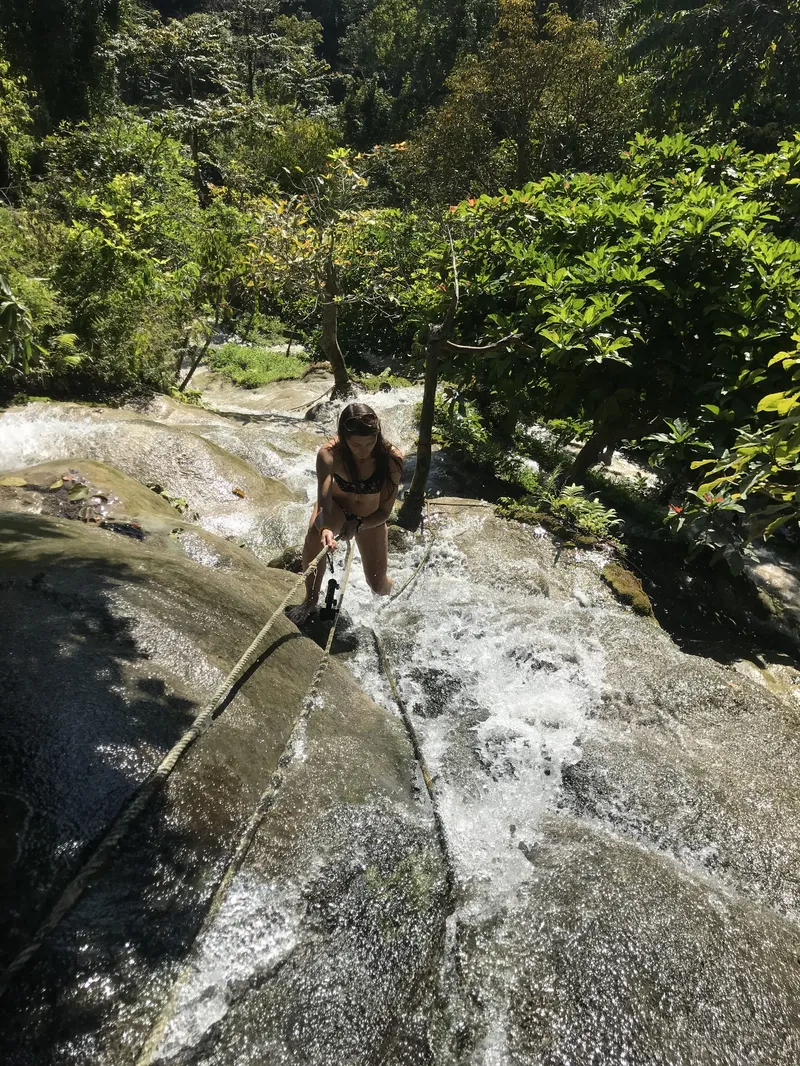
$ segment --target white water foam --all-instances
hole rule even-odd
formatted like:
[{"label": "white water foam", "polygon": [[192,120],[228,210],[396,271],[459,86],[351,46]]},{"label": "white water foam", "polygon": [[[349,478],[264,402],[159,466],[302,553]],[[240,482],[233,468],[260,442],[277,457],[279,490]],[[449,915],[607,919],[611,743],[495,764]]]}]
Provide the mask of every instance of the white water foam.
[{"label": "white water foam", "polygon": [[289,887],[263,883],[245,870],[237,875],[216,919],[196,947],[190,970],[180,987],[171,1017],[153,1061],[167,1062],[200,1042],[208,1031],[221,1020],[238,997],[243,994],[255,978],[266,974],[291,952],[295,945],[302,916],[302,906],[298,897]]},{"label": "white water foam", "polygon": [[[356,564],[347,595],[349,611],[381,632],[389,648],[399,688],[411,714],[436,785],[440,807],[464,896],[479,901],[483,911],[491,898],[497,903],[534,869],[527,857],[535,846],[539,821],[558,804],[562,768],[578,760],[580,742],[603,683],[604,657],[599,643],[584,632],[580,604],[572,597],[557,599],[519,591],[498,597],[498,572],[473,573],[443,524],[427,564],[414,585],[395,605],[376,604]],[[371,697],[396,711],[369,643],[363,642],[352,666]],[[394,574],[398,589],[412,572],[422,549],[412,552],[403,571]]]}]

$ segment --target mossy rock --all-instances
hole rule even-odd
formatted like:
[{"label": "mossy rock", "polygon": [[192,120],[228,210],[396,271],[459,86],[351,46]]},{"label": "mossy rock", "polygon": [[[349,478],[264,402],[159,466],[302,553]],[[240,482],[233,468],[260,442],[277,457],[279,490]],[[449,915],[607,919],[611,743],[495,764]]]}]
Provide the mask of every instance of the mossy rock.
[{"label": "mossy rock", "polygon": [[603,544],[600,538],[587,534],[579,533],[569,529],[557,517],[550,513],[535,510],[527,506],[513,504],[497,506],[496,512],[499,517],[514,520],[522,523],[539,525],[548,532],[562,541],[562,548],[576,548],[586,550],[594,550]]},{"label": "mossy rock", "polygon": [[639,580],[635,575],[616,562],[612,562],[603,567],[602,578],[621,602],[632,607],[635,612],[644,616],[653,617],[652,605]]},{"label": "mossy rock", "polygon": [[598,548],[601,543],[598,538],[587,534],[575,534],[572,539],[578,549],[591,550]]},{"label": "mossy rock", "polygon": [[288,547],[278,556],[269,561],[267,564],[269,568],[286,570],[297,574],[302,573],[303,569],[302,562],[302,557],[303,545],[293,545]]},{"label": "mossy rock", "polygon": [[393,552],[404,552],[408,550],[413,543],[414,536],[397,524],[389,524],[387,529],[389,550]]}]

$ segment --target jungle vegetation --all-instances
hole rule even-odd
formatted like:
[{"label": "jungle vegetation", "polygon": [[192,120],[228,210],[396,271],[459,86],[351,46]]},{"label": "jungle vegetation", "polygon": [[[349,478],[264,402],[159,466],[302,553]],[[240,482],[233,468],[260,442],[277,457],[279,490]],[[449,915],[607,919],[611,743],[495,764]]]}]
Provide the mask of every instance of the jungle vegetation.
[{"label": "jungle vegetation", "polygon": [[[587,501],[581,490],[598,458],[617,446],[633,450],[661,473],[657,503],[673,528],[737,568],[756,539],[797,530],[800,494],[800,11],[794,0],[771,4],[593,0],[335,0],[8,0],[0,11],[0,394],[6,403],[31,394],[120,401],[139,392],[186,390],[194,367],[208,354],[252,385],[262,373],[303,373],[304,361],[264,354],[275,334],[303,340],[311,357],[329,361],[342,394],[356,374],[383,369],[441,380],[437,432],[494,467],[523,500]],[[555,480],[531,473],[533,425],[570,445]],[[255,345],[252,367],[221,343],[233,337]],[[421,458],[432,434],[430,424],[421,434]]]}]

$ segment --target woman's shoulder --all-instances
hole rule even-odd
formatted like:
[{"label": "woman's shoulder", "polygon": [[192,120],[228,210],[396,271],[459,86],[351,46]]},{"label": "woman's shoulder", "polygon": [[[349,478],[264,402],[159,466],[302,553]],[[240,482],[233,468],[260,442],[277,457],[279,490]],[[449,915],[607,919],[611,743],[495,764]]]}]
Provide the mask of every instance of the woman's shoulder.
[{"label": "woman's shoulder", "polygon": [[336,442],[335,438],[328,441],[319,448],[317,455],[318,462],[320,462],[326,466],[332,466],[336,457],[335,446]]},{"label": "woman's shoulder", "polygon": [[402,464],[404,460],[404,454],[399,448],[394,445],[389,444],[388,449],[388,453],[393,459]]}]

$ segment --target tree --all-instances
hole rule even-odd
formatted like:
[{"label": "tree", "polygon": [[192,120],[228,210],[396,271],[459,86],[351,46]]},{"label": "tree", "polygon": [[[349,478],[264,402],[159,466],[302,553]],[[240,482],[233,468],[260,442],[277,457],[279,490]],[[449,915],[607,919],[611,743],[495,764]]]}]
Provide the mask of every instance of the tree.
[{"label": "tree", "polygon": [[[185,391],[194,373],[207,353],[212,341],[226,320],[230,321],[246,302],[251,302],[253,290],[247,287],[247,262],[248,218],[233,206],[224,202],[224,195],[221,189],[209,207],[203,213],[203,222],[196,239],[194,259],[196,272],[192,302],[198,314],[187,330],[188,349],[192,354],[188,371],[178,386],[180,393]],[[251,294],[249,301],[244,294]]]},{"label": "tree", "polygon": [[[70,387],[95,395],[145,386],[167,388],[174,370],[174,353],[188,324],[196,316],[193,304],[198,273],[197,242],[202,230],[200,210],[191,180],[192,168],[183,146],[139,116],[124,112],[101,121],[64,130],[44,143],[45,172],[36,194],[43,210],[30,218],[25,248],[43,247],[42,259],[27,266],[24,272],[43,276],[56,290],[63,317],[57,325],[74,333],[86,357]],[[18,279],[11,281],[33,311],[35,293],[20,287]],[[46,331],[40,342],[49,349],[51,345]],[[36,319],[49,317],[40,311]],[[21,267],[19,252],[14,261]]]},{"label": "tree", "polygon": [[628,55],[633,68],[653,73],[650,108],[653,121],[663,128],[665,124],[693,129],[710,128],[712,137],[736,136],[755,149],[768,150],[800,127],[800,10],[795,0],[780,0],[767,4],[736,0],[708,3],[701,0],[634,0],[627,10],[626,22],[633,39]]},{"label": "tree", "polygon": [[274,36],[273,25],[279,6],[276,0],[212,0],[210,7],[213,12],[222,16],[228,24],[234,39],[237,57],[241,65],[246,92],[251,100],[255,98],[258,75],[268,66],[268,57]]},{"label": "tree", "polygon": [[29,172],[29,160],[35,145],[31,132],[33,122],[31,110],[34,98],[27,88],[25,77],[15,77],[11,71],[10,65],[0,51],[0,191],[9,194],[17,190]]},{"label": "tree", "polygon": [[54,128],[61,120],[83,120],[98,109],[99,98],[104,92],[107,70],[102,45],[118,28],[120,20],[120,0],[5,0],[0,7],[0,32],[6,52],[17,70],[27,76],[31,88],[37,94],[40,131]]},{"label": "tree", "polygon": [[568,476],[578,482],[606,446],[646,436],[678,416],[695,427],[704,419],[728,425],[720,411],[731,409],[730,427],[742,424],[775,371],[768,361],[784,347],[794,328],[786,310],[800,302],[800,246],[772,232],[779,221],[766,189],[791,180],[800,160],[800,145],[786,145],[783,157],[752,157],[734,144],[704,148],[681,136],[654,142],[639,135],[626,158],[623,173],[554,175],[516,191],[463,204],[453,214],[462,291],[455,328],[471,344],[494,343],[498,335],[516,334],[518,339],[490,357],[461,351],[443,362],[443,373],[486,412],[495,411],[512,428],[520,419],[569,417],[590,423],[591,431]]},{"label": "tree", "polygon": [[534,0],[499,0],[499,16],[489,45],[480,56],[468,56],[459,62],[447,81],[448,94],[442,106],[432,112],[422,132],[413,140],[410,156],[421,184],[435,189],[442,198],[457,199],[474,191],[493,190],[505,184],[517,187],[554,167],[595,167],[612,161],[633,127],[637,109],[635,83],[620,79],[610,66],[611,50],[597,38],[594,24],[574,21],[551,8],[543,18],[537,18]]},{"label": "tree", "polygon": [[120,94],[124,101],[155,120],[159,126],[188,145],[195,168],[195,178],[202,203],[209,203],[206,176],[216,176],[217,170],[210,148],[213,139],[251,115],[241,83],[238,79],[232,36],[227,22],[217,15],[197,14],[162,24],[154,18],[141,17],[111,43],[110,52],[114,59]]},{"label": "tree", "polygon": [[212,0],[211,9],[225,20],[231,31],[234,53],[247,94],[252,101],[259,94],[270,102],[292,105],[299,110],[314,113],[324,109],[328,102],[330,67],[315,54],[322,40],[322,27],[317,21],[284,13],[278,0]]},{"label": "tree", "polygon": [[333,368],[336,394],[345,396],[350,390],[350,379],[338,335],[338,308],[346,297],[341,284],[341,268],[356,252],[354,240],[368,182],[366,178],[355,170],[352,153],[346,149],[336,149],[331,153],[324,173],[314,176],[301,176],[302,191],[288,198],[263,201],[260,208],[258,232],[253,242],[255,255],[252,267],[256,283],[265,293],[282,294],[284,300],[298,289],[313,296],[312,313],[318,313],[321,320],[321,349]]},{"label": "tree", "polygon": [[442,319],[428,326],[425,348],[425,371],[423,399],[420,415],[415,466],[412,482],[404,497],[398,516],[399,523],[407,529],[417,529],[421,521],[432,456],[432,440],[440,362],[443,354],[485,357],[518,340],[518,335],[501,338],[487,345],[479,346],[458,344],[451,339],[460,301],[460,289],[458,267],[452,235],[448,227],[449,270],[442,264],[442,281],[437,285],[438,290],[447,292],[447,304]]}]

